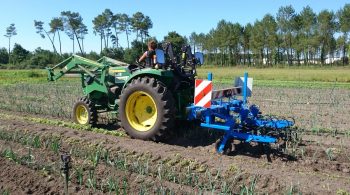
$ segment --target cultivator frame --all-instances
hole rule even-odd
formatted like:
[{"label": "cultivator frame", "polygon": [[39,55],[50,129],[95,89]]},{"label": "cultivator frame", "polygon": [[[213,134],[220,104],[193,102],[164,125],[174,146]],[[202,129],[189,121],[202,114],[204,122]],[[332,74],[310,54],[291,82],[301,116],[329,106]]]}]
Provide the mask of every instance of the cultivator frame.
[{"label": "cultivator frame", "polygon": [[[203,127],[225,132],[221,140],[217,146],[217,152],[224,153],[229,143],[234,139],[246,142],[254,142],[266,144],[276,143],[281,139],[288,139],[288,128],[294,125],[294,121],[284,119],[280,119],[263,116],[260,111],[258,106],[254,105],[249,105],[247,100],[248,96],[248,73],[244,73],[243,86],[237,86],[233,88],[222,91],[222,94],[228,94],[224,91],[229,91],[229,95],[224,95],[218,99],[212,99],[210,107],[197,106],[194,104],[188,107],[187,106],[188,119],[189,121],[197,120],[201,121],[200,126]],[[212,74],[208,73],[208,81],[212,81]],[[237,99],[236,95],[242,95],[242,99]],[[203,96],[207,94],[200,94]],[[213,93],[211,90],[209,93]]]}]

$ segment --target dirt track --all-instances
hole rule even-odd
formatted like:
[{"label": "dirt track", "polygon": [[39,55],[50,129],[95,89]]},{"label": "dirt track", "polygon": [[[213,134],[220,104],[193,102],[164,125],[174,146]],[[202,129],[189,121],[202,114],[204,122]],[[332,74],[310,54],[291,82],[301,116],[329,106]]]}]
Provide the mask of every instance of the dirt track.
[{"label": "dirt track", "polygon": [[[333,194],[340,190],[350,191],[350,140],[346,137],[340,137],[307,135],[303,135],[303,141],[298,150],[303,152],[296,159],[274,152],[270,156],[272,162],[268,162],[268,158],[259,148],[249,145],[228,156],[221,156],[214,152],[214,143],[208,143],[201,146],[184,146],[192,141],[180,139],[170,141],[169,144],[149,142],[122,137],[117,137],[85,131],[79,131],[72,129],[31,122],[24,120],[17,120],[2,118],[0,122],[0,129],[10,132],[15,131],[24,132],[42,137],[59,136],[62,141],[62,150],[68,151],[79,146],[96,146],[109,150],[112,156],[121,153],[127,156],[131,163],[146,155],[150,157],[149,173],[143,175],[144,181],[159,180],[154,182],[154,186],[165,186],[177,193],[183,193],[198,192],[198,189],[194,188],[190,184],[186,186],[180,181],[170,182],[156,176],[157,167],[160,163],[174,168],[178,173],[187,172],[182,163],[187,162],[194,167],[193,171],[197,174],[202,183],[210,183],[208,173],[214,174],[220,171],[221,175],[216,182],[223,181],[232,181],[232,189],[239,193],[240,186],[249,184],[253,175],[256,179],[255,192],[274,194],[287,193],[292,186],[298,191],[308,194]],[[58,175],[57,180],[43,184],[47,178],[41,176],[39,172],[1,158],[1,170],[8,170],[1,172],[0,189],[6,189],[14,193],[26,193],[29,189],[39,194],[48,192],[57,193],[62,191],[63,180]],[[134,171],[130,169],[127,177],[131,187],[138,177]],[[110,172],[108,167],[101,166],[97,176],[101,178],[106,174]],[[44,153],[58,161],[58,156],[51,152]],[[15,144],[14,148],[21,148],[15,143],[1,142],[2,146]],[[222,192],[222,187],[216,185],[215,192]],[[77,184],[72,182],[71,190],[77,190]],[[332,159],[325,153],[327,149],[332,152]],[[62,184],[53,188],[51,183],[58,183]],[[76,192],[85,193],[84,188]],[[136,186],[134,191],[128,191],[132,193],[137,193]],[[16,115],[16,113],[6,112],[10,115]],[[15,171],[22,174],[19,178]],[[77,157],[78,162],[83,160]],[[121,175],[117,170],[116,175]],[[19,182],[24,180],[29,182]],[[21,186],[17,190],[16,186]]]}]

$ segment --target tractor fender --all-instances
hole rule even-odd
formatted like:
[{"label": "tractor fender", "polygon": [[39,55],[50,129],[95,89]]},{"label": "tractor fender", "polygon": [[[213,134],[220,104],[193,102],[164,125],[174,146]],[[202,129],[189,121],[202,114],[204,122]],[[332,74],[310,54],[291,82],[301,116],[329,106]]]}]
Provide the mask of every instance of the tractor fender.
[{"label": "tractor fender", "polygon": [[125,80],[125,84],[123,85],[123,89],[135,78],[147,76],[151,78],[155,78],[160,81],[164,83],[165,85],[169,85],[171,83],[174,76],[172,71],[168,70],[154,69],[150,68],[146,68],[144,69],[138,70],[134,72]]}]

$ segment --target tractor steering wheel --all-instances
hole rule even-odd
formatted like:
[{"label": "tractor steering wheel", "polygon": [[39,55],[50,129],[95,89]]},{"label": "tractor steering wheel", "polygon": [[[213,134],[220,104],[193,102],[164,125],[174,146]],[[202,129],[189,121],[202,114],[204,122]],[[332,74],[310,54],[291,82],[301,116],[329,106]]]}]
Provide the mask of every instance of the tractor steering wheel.
[{"label": "tractor steering wheel", "polygon": [[146,65],[145,61],[139,62],[137,58],[135,61],[135,65],[136,65],[141,68],[145,68],[146,66]]}]

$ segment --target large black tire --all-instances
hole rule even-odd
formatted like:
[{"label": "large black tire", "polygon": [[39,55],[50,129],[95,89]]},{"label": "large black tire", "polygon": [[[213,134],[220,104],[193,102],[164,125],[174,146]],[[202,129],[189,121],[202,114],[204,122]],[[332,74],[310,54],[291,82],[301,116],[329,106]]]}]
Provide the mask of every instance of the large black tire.
[{"label": "large black tire", "polygon": [[[159,81],[154,78],[146,77],[140,77],[131,81],[127,86],[122,92],[120,96],[119,108],[120,124],[129,136],[133,138],[145,140],[161,141],[165,139],[172,128],[173,128],[175,115],[174,112],[175,109],[174,104],[174,100],[172,94],[163,83]],[[147,93],[153,100],[156,107],[157,112],[155,121],[152,126],[150,126],[148,130],[142,131],[135,129],[130,122],[127,117],[127,105],[128,98],[131,98],[133,93]]]},{"label": "large black tire", "polygon": [[[93,126],[95,126],[98,120],[97,111],[93,102],[86,97],[81,97],[75,103],[73,107],[73,114],[72,116],[75,123],[80,124],[86,125],[89,124]],[[87,118],[86,122],[82,122],[82,121],[79,117],[79,109],[82,109],[80,108],[85,108],[87,113]]]}]

